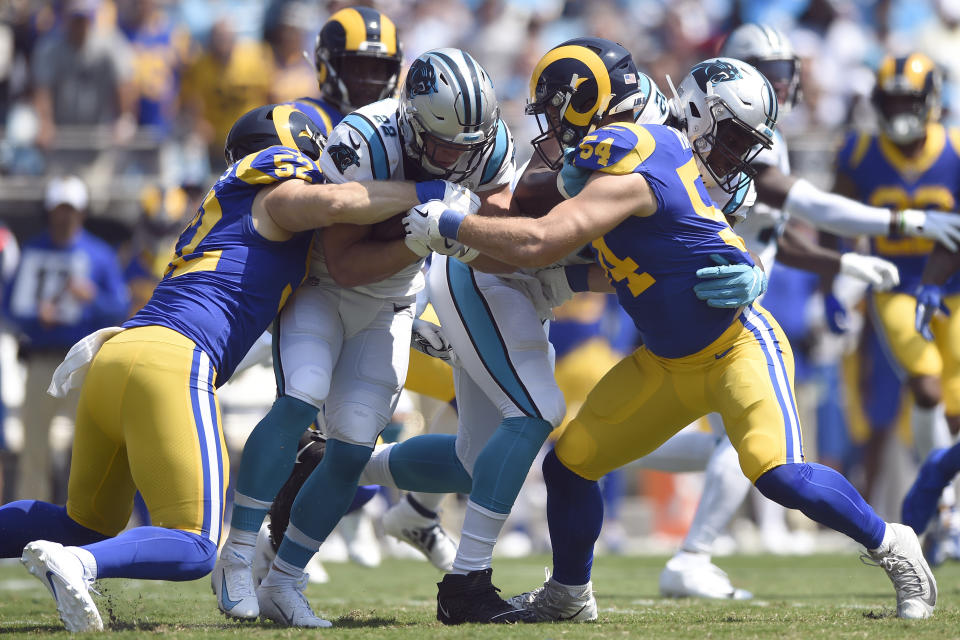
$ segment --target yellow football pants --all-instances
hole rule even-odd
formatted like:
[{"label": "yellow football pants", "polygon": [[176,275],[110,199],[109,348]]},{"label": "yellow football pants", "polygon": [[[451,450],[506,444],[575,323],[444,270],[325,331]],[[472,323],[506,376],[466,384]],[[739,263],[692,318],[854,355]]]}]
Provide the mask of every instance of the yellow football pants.
[{"label": "yellow football pants", "polygon": [[80,393],[67,505],[68,515],[84,526],[109,536],[119,534],[129,519],[136,489],[142,493],[154,525],[192,532],[219,542],[228,462],[214,385],[215,371],[208,356],[194,342],[175,331],[157,325],[126,330],[105,343],[92,362]]},{"label": "yellow football pants", "polygon": [[793,390],[794,361],[789,343],[774,318],[757,304],[749,308],[714,342],[694,355],[671,359],[658,357],[643,347],[621,360],[592,390],[583,406],[556,443],[556,454],[566,467],[585,478],[595,481],[610,471],[650,453],[683,427],[711,411],[720,413],[745,475],[753,482],[765,472],[784,463],[803,462],[802,439]]}]

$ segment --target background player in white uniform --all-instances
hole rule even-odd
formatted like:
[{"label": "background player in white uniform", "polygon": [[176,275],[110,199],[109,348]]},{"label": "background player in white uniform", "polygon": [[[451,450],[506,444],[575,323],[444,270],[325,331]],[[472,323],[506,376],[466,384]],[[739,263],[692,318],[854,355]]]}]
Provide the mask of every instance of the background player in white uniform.
[{"label": "background player in white uniform", "polygon": [[[384,227],[336,226],[314,239],[309,277],[281,313],[275,326],[275,361],[280,397],[271,412],[258,427],[266,436],[253,451],[248,440],[241,465],[253,464],[260,481],[256,496],[238,494],[234,516],[244,519],[244,528],[254,534],[289,468],[277,469],[277,452],[292,463],[297,439],[323,405],[328,439],[323,459],[305,483],[291,509],[290,523],[273,565],[251,600],[250,556],[229,538],[221,556],[225,584],[238,586],[218,599],[222,606],[246,597],[250,602],[235,617],[256,617],[257,613],[291,626],[330,626],[312,612],[298,585],[304,574],[302,570],[349,506],[360,474],[378,436],[390,419],[407,371],[415,297],[423,287],[422,259],[431,249],[420,245],[416,254],[406,246],[398,220]],[[487,199],[508,201],[507,185],[512,174],[512,146],[488,76],[467,53],[454,49],[441,49],[421,55],[408,72],[402,100],[388,99],[371,104],[345,117],[332,132],[319,163],[328,181],[349,183],[364,177],[375,180],[402,180],[412,176],[449,179],[491,194]],[[472,193],[463,210],[475,210],[480,202]]]},{"label": "background player in white uniform", "polygon": [[[750,250],[760,257],[768,273],[778,255],[785,264],[830,276],[840,272],[864,281],[880,290],[895,285],[896,269],[890,262],[854,253],[840,253],[814,244],[785,225],[791,215],[826,230],[842,235],[885,234],[896,224],[905,234],[936,238],[951,244],[960,227],[944,213],[915,211],[898,212],[862,205],[852,200],[822,191],[803,179],[790,176],[787,144],[776,130],[772,149],[761,151],[751,164],[756,170],[757,203],[738,216],[744,218],[735,227]],[[750,486],[740,472],[730,441],[713,425],[719,437],[715,448],[703,444],[716,435],[688,430],[677,435],[639,463],[644,466],[670,471],[706,470],[704,491],[693,522],[679,552],[668,563],[660,577],[660,591],[666,595],[723,598],[749,597],[749,593],[733,588],[726,574],[709,561],[713,544],[740,505]],[[789,112],[799,93],[799,64],[785,35],[770,26],[747,23],[731,33],[721,49],[721,55],[747,61],[767,76],[776,90],[782,110]]]}]

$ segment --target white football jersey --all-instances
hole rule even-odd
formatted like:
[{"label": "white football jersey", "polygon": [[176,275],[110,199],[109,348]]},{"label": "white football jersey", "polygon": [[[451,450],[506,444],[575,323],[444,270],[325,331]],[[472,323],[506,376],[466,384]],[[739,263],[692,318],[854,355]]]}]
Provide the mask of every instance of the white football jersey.
[{"label": "white football jersey", "polygon": [[[776,209],[757,201],[748,211],[744,220],[736,225],[735,230],[744,240],[747,248],[759,256],[767,273],[771,271],[774,263],[777,249],[776,243],[786,224],[788,215],[780,209]],[[775,131],[772,147],[761,151],[751,164],[756,167],[765,166],[774,166],[780,169],[785,175],[789,175],[790,169],[787,144],[779,131]]]},{"label": "white football jersey", "polygon": [[[333,183],[376,180],[428,180],[433,178],[426,174],[414,173],[419,167],[411,167],[410,160],[405,158],[398,120],[399,101],[392,98],[370,104],[347,115],[332,131],[318,163],[326,179]],[[458,183],[476,192],[482,192],[510,184],[516,171],[513,140],[506,123],[500,120],[497,129],[495,144],[490,147],[475,170]],[[360,292],[379,298],[405,297],[413,295],[425,287],[420,260],[383,281],[355,288]],[[310,276],[331,281],[325,262],[320,238],[316,237],[312,245]]]}]

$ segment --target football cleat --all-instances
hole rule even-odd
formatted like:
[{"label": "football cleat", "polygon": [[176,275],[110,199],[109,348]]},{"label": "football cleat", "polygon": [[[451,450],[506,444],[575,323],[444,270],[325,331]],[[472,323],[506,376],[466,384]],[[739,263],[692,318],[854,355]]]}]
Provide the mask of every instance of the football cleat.
[{"label": "football cleat", "polygon": [[[264,524],[259,531],[254,553],[252,568],[252,575],[255,586],[259,586],[266,577],[276,555],[276,551],[273,546],[268,525]],[[308,577],[308,582],[312,584],[324,584],[330,582],[330,577],[317,554],[315,554],[305,567]]]},{"label": "football cleat", "polygon": [[353,512],[345,514],[341,519],[338,525],[340,532],[347,546],[348,556],[351,561],[364,567],[371,568],[379,566],[382,560],[380,544],[376,537],[370,517],[361,508]]},{"label": "football cleat", "polygon": [[90,595],[92,581],[85,577],[83,564],[78,557],[59,543],[40,540],[29,543],[24,549],[21,558],[21,562],[27,570],[44,584],[56,602],[60,618],[69,632],[103,631],[103,623],[98,610]]},{"label": "football cleat", "polygon": [[458,546],[442,527],[437,519],[432,519],[421,514],[409,503],[409,496],[387,510],[382,519],[383,526],[386,533],[416,548],[437,568],[446,572],[452,569]]},{"label": "football cleat", "polygon": [[313,628],[325,628],[333,626],[331,622],[317,616],[313,611],[303,592],[309,577],[305,573],[296,585],[270,586],[260,585],[256,590],[261,618],[271,620],[279,624],[290,627]]},{"label": "football cleat", "polygon": [[211,587],[217,599],[218,608],[229,618],[241,620],[255,620],[260,613],[250,564],[242,555],[234,550],[231,545],[227,543],[222,549],[211,574]]},{"label": "football cleat", "polygon": [[583,622],[597,620],[597,605],[592,590],[592,583],[572,587],[558,583],[550,577],[548,569],[543,586],[510,598],[507,602],[518,609],[532,611],[536,616],[538,621],[562,621]]},{"label": "football cleat", "polygon": [[935,449],[929,455],[922,465],[914,482],[905,496],[902,506],[902,518],[903,524],[912,527],[918,535],[923,533],[936,515],[939,501],[942,493],[950,480],[944,481],[938,465],[947,449]]},{"label": "football cleat", "polygon": [[888,533],[883,544],[876,550],[860,557],[866,564],[880,566],[886,571],[895,589],[897,604],[897,617],[913,619],[927,618],[931,616],[937,600],[937,588],[936,581],[922,553],[919,541],[913,529],[905,525],[887,522]]},{"label": "football cleat", "polygon": [[497,595],[499,589],[493,586],[491,581],[492,569],[488,568],[465,574],[447,574],[438,585],[437,606],[437,619],[445,625],[454,625],[468,623],[499,623],[538,622],[535,612],[515,608]]},{"label": "football cleat", "polygon": [[938,566],[947,560],[960,558],[960,515],[954,506],[949,507],[941,507],[937,512],[928,528],[923,540],[922,547],[925,558],[932,568]]},{"label": "football cleat", "polygon": [[711,562],[708,555],[679,552],[670,560],[660,574],[659,585],[661,595],[665,597],[691,597],[696,598],[745,600],[754,597],[751,592],[733,587],[726,573]]}]

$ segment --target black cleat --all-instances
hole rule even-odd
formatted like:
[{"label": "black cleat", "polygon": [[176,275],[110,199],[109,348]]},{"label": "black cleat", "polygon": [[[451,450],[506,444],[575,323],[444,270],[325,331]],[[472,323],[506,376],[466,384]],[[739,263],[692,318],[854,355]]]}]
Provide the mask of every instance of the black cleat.
[{"label": "black cleat", "polygon": [[448,573],[438,585],[437,606],[437,620],[450,626],[465,623],[519,623],[537,622],[535,612],[517,609],[498,596],[499,589],[493,586],[491,580],[492,568],[467,573],[466,575]]}]

